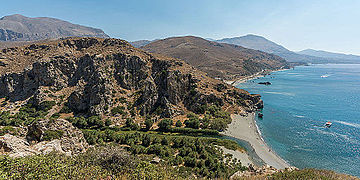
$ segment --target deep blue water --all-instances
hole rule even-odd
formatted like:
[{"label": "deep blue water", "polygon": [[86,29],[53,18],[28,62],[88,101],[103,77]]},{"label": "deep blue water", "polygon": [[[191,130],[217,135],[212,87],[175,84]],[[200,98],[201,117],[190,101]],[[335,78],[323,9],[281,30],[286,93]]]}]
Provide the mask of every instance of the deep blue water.
[{"label": "deep blue water", "polygon": [[[325,65],[317,65],[296,67],[294,70],[290,70],[275,72],[268,76],[241,84],[237,86],[254,94],[261,94],[264,101],[263,118],[257,120],[259,128],[265,140],[273,150],[292,165],[301,168],[317,168],[334,170],[338,172],[350,174],[360,177],[360,64],[356,65],[343,65],[327,64]],[[273,84],[268,86],[257,84],[257,82],[269,81]],[[328,121],[334,122],[331,128],[325,128],[323,125]]]}]

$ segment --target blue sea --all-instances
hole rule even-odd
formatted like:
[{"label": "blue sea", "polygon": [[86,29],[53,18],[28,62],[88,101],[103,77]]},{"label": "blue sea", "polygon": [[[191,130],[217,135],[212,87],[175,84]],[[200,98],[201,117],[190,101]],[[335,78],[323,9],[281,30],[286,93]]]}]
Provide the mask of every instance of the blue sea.
[{"label": "blue sea", "polygon": [[[325,64],[321,65],[301,66],[289,70],[274,72],[265,77],[249,81],[239,85],[237,87],[248,91],[253,94],[261,94],[264,102],[263,119],[257,119],[257,123],[265,141],[280,156],[291,164],[299,168],[316,168],[334,170],[337,172],[350,174],[360,177],[360,64]],[[325,128],[324,125],[328,120],[333,123],[331,128]],[[267,81],[273,83],[268,86],[257,83]]]}]

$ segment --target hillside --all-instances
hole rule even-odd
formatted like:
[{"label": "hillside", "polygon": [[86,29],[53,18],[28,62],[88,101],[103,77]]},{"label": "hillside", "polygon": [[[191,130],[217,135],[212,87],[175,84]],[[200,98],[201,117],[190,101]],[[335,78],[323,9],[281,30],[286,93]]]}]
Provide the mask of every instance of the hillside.
[{"label": "hillside", "polygon": [[320,50],[306,49],[307,50],[303,50],[296,53],[300,54],[314,56],[319,57],[333,59],[341,62],[354,63],[360,63],[360,56],[349,54],[336,53],[325,51]]},{"label": "hillside", "polygon": [[321,174],[293,169],[277,170],[272,168],[250,169],[242,165],[240,161],[229,154],[224,153],[220,147],[235,151],[244,152],[243,148],[233,141],[218,138],[219,132],[224,130],[231,121],[230,113],[246,114],[262,108],[263,104],[259,95],[251,95],[246,91],[238,89],[212,78],[181,60],[160,55],[154,55],[131,46],[128,42],[117,39],[85,38],[66,38],[66,39],[41,42],[29,45],[2,49],[0,53],[0,129],[0,160],[5,168],[0,172],[0,176],[6,179],[53,179],[58,178],[79,179],[83,178],[94,179],[106,178],[111,179],[164,179],[217,178],[226,179],[235,174],[255,174],[263,177],[271,175],[281,178],[289,175],[295,179],[299,177],[339,177],[330,171]]},{"label": "hillside", "polygon": [[[172,172],[186,178],[195,175],[199,177],[228,177],[236,171],[247,169],[239,161],[225,154],[216,147],[221,146],[234,150],[244,150],[233,141],[204,136],[219,135],[219,131],[223,131],[231,121],[230,113],[246,114],[263,107],[263,103],[259,95],[251,95],[246,91],[238,89],[212,78],[181,60],[160,55],[154,55],[131,46],[128,42],[117,39],[85,38],[67,38],[0,50],[0,150],[0,162],[10,162],[19,160],[30,168],[18,172],[16,164],[9,172],[0,171],[1,177],[25,177],[41,179],[45,177],[54,177],[54,172],[41,165],[36,165],[37,160],[50,158],[54,167],[62,166],[59,161],[78,164],[61,170],[64,176],[76,178],[80,176],[103,177],[109,176],[114,177],[131,172],[138,176],[137,171],[148,172],[147,168],[153,169],[152,173],[163,171],[167,173]],[[67,158],[53,154],[42,156],[54,151],[59,154],[80,155]],[[157,158],[164,162],[157,165],[150,164],[152,158]],[[201,170],[196,171],[192,169],[196,163],[201,163]],[[35,175],[31,173],[34,167],[42,168]],[[129,158],[132,158],[131,163],[118,163]],[[33,156],[29,158],[15,159],[11,157]],[[78,168],[82,171],[74,174],[72,168]],[[102,168],[98,174],[91,173],[93,167],[97,171]],[[97,145],[95,149],[88,145]]]},{"label": "hillside", "polygon": [[297,62],[318,63],[326,63],[333,62],[333,60],[320,57],[311,56],[311,55],[298,54],[289,50],[284,47],[269,40],[263,37],[255,35],[248,35],[244,36],[231,38],[226,38],[219,40],[215,41],[218,42],[238,45],[247,48],[258,50],[277,55],[285,59],[290,62]]},{"label": "hillside", "polygon": [[244,48],[240,46],[220,43],[210,41],[197,37],[187,36],[185,37],[174,37],[156,41],[142,47],[145,50],[151,52],[165,55],[184,60],[191,65],[205,72],[210,76],[214,78],[219,78],[229,80],[240,78],[249,75],[266,70],[274,70],[289,67],[285,60],[275,55],[270,54],[255,50]]},{"label": "hillside", "polygon": [[93,37],[108,38],[109,36],[105,34],[102,30],[83,26],[74,24],[61,20],[53,18],[44,17],[30,18],[17,14],[15,15],[7,16],[0,18],[0,41],[33,41],[47,39],[55,39],[65,37]]},{"label": "hillside", "polygon": [[[161,107],[165,110],[164,116],[173,116],[185,110],[194,108],[195,104],[218,103],[224,105],[228,104],[223,99],[218,97],[223,96],[223,92],[217,91],[216,86],[223,83],[208,77],[203,73],[193,68],[182,61],[164,57],[152,55],[134,48],[126,42],[114,39],[76,38],[48,42],[43,44],[34,44],[27,46],[3,49],[0,55],[2,66],[0,66],[1,83],[0,94],[7,97],[13,102],[21,100],[27,100],[31,97],[39,99],[35,102],[39,103],[45,98],[42,91],[46,89],[57,92],[68,89],[68,105],[76,112],[87,112],[91,114],[102,115],[110,110],[104,106],[116,104],[114,96],[130,97],[142,114],[152,113],[156,108]],[[224,85],[225,89],[238,92],[241,96],[251,98],[247,92]],[[190,94],[186,94],[193,88],[193,95],[198,97],[197,101],[186,99]],[[142,96],[135,95],[135,91],[141,92]],[[178,107],[178,112],[173,110],[172,106]]]},{"label": "hillside", "polygon": [[137,48],[139,48],[148,44],[152,42],[153,41],[145,40],[138,40],[140,41],[136,41],[130,42],[130,44]]}]

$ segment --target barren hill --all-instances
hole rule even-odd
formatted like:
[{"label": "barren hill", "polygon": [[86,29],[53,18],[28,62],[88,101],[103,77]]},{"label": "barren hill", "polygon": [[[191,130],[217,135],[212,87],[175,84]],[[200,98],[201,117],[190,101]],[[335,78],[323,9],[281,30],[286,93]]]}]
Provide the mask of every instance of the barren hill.
[{"label": "barren hill", "polygon": [[287,61],[275,55],[255,50],[244,48],[240,46],[209,41],[198,37],[188,36],[184,37],[177,37],[160,40],[153,42],[141,48],[150,52],[162,54],[181,59],[205,72],[210,76],[214,78],[220,78],[229,80],[239,78],[243,76],[249,75],[266,70],[274,70],[288,67]]},{"label": "barren hill", "polygon": [[108,38],[109,36],[104,33],[101,29],[92,28],[70,23],[65,21],[53,18],[43,17],[31,18],[16,14],[17,15],[6,16],[0,19],[0,41],[33,41],[47,39],[55,39],[65,37],[93,37]]}]

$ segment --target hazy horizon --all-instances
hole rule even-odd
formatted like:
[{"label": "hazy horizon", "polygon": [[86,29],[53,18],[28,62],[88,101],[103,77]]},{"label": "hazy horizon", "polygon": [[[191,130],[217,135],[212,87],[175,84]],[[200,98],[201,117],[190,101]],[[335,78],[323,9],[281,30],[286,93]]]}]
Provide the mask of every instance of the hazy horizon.
[{"label": "hazy horizon", "polygon": [[356,45],[360,43],[360,37],[358,31],[360,24],[356,23],[360,13],[357,9],[360,5],[360,1],[351,0],[339,1],[332,0],[328,1],[320,0],[315,2],[307,0],[303,1],[288,0],[272,1],[261,0],[255,1],[244,0],[239,2],[234,0],[223,1],[209,0],[168,2],[164,0],[140,1],[135,2],[110,0],[104,2],[93,0],[80,0],[75,2],[70,0],[56,1],[35,0],[30,2],[23,0],[5,1],[0,8],[1,16],[16,14],[32,17],[52,17],[78,24],[102,29],[111,37],[133,41],[145,39],[149,40],[177,36],[191,35],[206,38],[218,39],[243,36],[249,34],[262,36],[293,51],[299,51],[307,49],[323,50],[338,53],[360,55],[360,50]]}]

